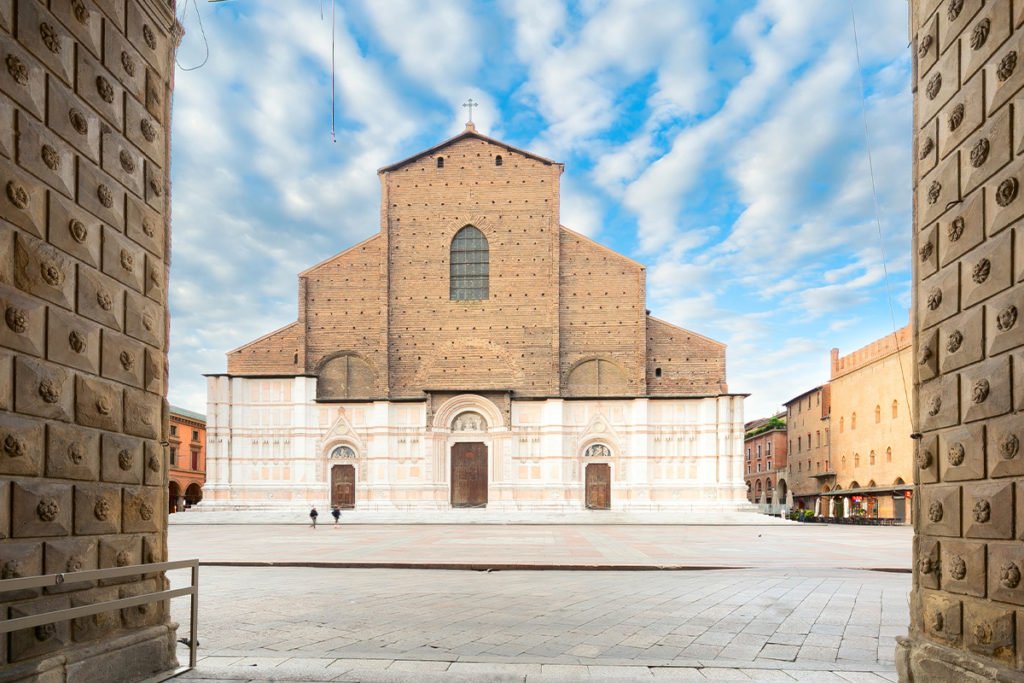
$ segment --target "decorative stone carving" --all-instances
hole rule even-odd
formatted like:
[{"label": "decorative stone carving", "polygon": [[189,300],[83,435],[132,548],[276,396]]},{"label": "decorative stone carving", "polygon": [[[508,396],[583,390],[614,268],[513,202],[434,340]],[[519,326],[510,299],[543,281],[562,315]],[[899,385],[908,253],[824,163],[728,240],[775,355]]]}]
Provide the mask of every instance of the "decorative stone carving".
[{"label": "decorative stone carving", "polygon": [[134,257],[131,253],[124,249],[120,250],[120,263],[122,268],[129,273],[134,272]]},{"label": "decorative stone carving", "polygon": [[965,449],[962,443],[957,442],[950,446],[947,453],[947,457],[950,464],[954,466],[959,466],[963,464],[966,454]]},{"label": "decorative stone carving", "polygon": [[89,124],[87,117],[77,108],[71,108],[68,113],[69,120],[74,130],[82,135],[88,134]]},{"label": "decorative stone carving", "polygon": [[934,288],[929,291],[927,298],[927,307],[931,310],[936,310],[942,304],[942,289]]},{"label": "decorative stone carving", "polygon": [[57,631],[56,625],[51,623],[52,624],[45,624],[36,626],[33,632],[36,640],[40,642],[44,642],[55,636]]},{"label": "decorative stone carving", "polygon": [[929,51],[934,41],[932,34],[925,34],[920,38],[918,46],[918,54],[919,58],[924,57]]},{"label": "decorative stone carving", "polygon": [[128,449],[122,449],[118,454],[118,464],[121,470],[127,471],[131,469],[134,462],[134,456]]},{"label": "decorative stone carving", "polygon": [[972,387],[972,402],[975,404],[979,404],[983,402],[988,398],[990,391],[990,382],[986,379],[978,379]]},{"label": "decorative stone carving", "polygon": [[67,449],[67,457],[70,462],[76,465],[81,464],[84,457],[84,453],[80,444],[76,443],[70,443]]},{"label": "decorative stone carving", "polygon": [[39,28],[41,39],[48,50],[54,54],[60,54],[62,47],[59,35],[54,27],[45,21],[40,23]]},{"label": "decorative stone carving", "polygon": [[68,222],[68,229],[69,233],[74,240],[79,243],[84,243],[88,236],[88,229],[81,220],[73,219]]},{"label": "decorative stone carving", "polygon": [[[332,450],[330,457],[333,458],[356,458],[356,452],[350,447],[345,445],[341,445]],[[157,462],[154,471],[159,471],[159,462]]]},{"label": "decorative stone carving", "polygon": [[13,434],[7,434],[3,440],[2,447],[4,452],[8,457],[17,458],[25,456],[26,452],[26,445],[24,440]]},{"label": "decorative stone carving", "polygon": [[919,151],[919,159],[923,160],[928,157],[934,149],[934,140],[929,136],[925,136],[922,141]]},{"label": "decorative stone carving", "polygon": [[918,365],[927,365],[933,356],[933,352],[930,345],[923,345],[919,353],[918,358]]},{"label": "decorative stone carving", "polygon": [[970,38],[970,46],[975,51],[981,48],[985,43],[989,35],[991,27],[991,22],[989,18],[984,18],[976,24],[971,33]]},{"label": "decorative stone carving", "polygon": [[1007,433],[999,443],[999,455],[1005,460],[1012,460],[1018,456],[1020,449],[1020,443],[1018,437],[1012,433]]},{"label": "decorative stone carving", "polygon": [[936,180],[930,184],[927,194],[927,201],[930,206],[936,204],[941,194],[942,188],[941,184]]},{"label": "decorative stone carving", "polygon": [[46,497],[39,501],[36,507],[36,514],[39,519],[44,522],[52,522],[57,518],[60,512],[60,507],[56,500],[52,498]]},{"label": "decorative stone carving", "polygon": [[998,66],[996,72],[997,78],[1000,83],[1004,82],[1012,76],[1016,67],[1018,59],[1018,55],[1016,50],[1012,50],[1003,57]]},{"label": "decorative stone carving", "polygon": [[113,299],[109,292],[105,290],[101,290],[97,292],[97,303],[104,311],[110,311],[113,306]]},{"label": "decorative stone carving", "polygon": [[15,82],[20,85],[25,86],[29,84],[29,75],[27,66],[15,54],[8,54],[5,60],[8,71]]},{"label": "decorative stone carving", "polygon": [[950,0],[947,6],[947,17],[950,22],[954,22],[959,17],[964,5],[964,0]]},{"label": "decorative stone carving", "polygon": [[111,512],[111,503],[105,498],[102,497],[97,499],[94,508],[94,515],[97,520],[106,521],[109,519]]},{"label": "decorative stone carving", "polygon": [[1004,588],[1011,589],[1017,588],[1021,580],[1021,572],[1018,566],[1012,562],[1007,562],[1002,565],[999,570],[999,579],[1000,583]]},{"label": "decorative stone carving", "polygon": [[142,326],[145,330],[150,332],[154,329],[155,321],[152,315],[147,311],[142,314],[141,318]]},{"label": "decorative stone carving", "polygon": [[153,238],[155,234],[155,230],[152,223],[148,218],[144,218],[142,222],[142,230],[144,234],[148,237]]},{"label": "decorative stone carving", "polygon": [[988,158],[990,149],[990,141],[986,138],[981,138],[975,143],[970,152],[970,163],[975,168],[980,168]]},{"label": "decorative stone carving", "polygon": [[958,129],[965,117],[965,105],[962,103],[958,103],[951,110],[947,120],[948,129],[952,132]]},{"label": "decorative stone carving", "polygon": [[931,466],[933,459],[931,451],[925,448],[919,448],[915,456],[915,459],[919,467],[923,469]]},{"label": "decorative stone carving", "polygon": [[124,350],[119,355],[119,360],[122,367],[127,371],[132,371],[135,367],[136,363],[135,356],[130,351]]},{"label": "decorative stone carving", "polygon": [[24,186],[14,180],[10,180],[6,186],[6,194],[12,205],[21,210],[27,210],[30,204],[30,197]]},{"label": "decorative stone carving", "polygon": [[120,60],[122,67],[129,77],[134,77],[136,70],[134,61],[127,51],[122,50],[120,54]]},{"label": "decorative stone carving", "polygon": [[926,87],[925,94],[929,100],[933,100],[937,97],[942,85],[942,78],[941,73],[935,73],[929,80]]},{"label": "decorative stone carving", "polygon": [[941,503],[937,501],[933,501],[929,507],[928,516],[931,521],[937,523],[943,519],[943,507]]},{"label": "decorative stone carving", "polygon": [[483,416],[475,412],[464,412],[457,416],[452,423],[452,432],[477,432],[486,431],[487,426]]},{"label": "decorative stone carving", "polygon": [[81,571],[84,565],[84,562],[80,555],[73,555],[69,557],[65,566],[65,572],[70,573]]},{"label": "decorative stone carving", "polygon": [[955,242],[959,240],[963,234],[965,227],[965,219],[961,216],[957,216],[949,225],[947,231],[947,236],[951,242]]},{"label": "decorative stone carving", "polygon": [[584,453],[584,457],[611,457],[612,453],[606,444],[593,444],[588,447]]},{"label": "decorative stone carving", "polygon": [[962,332],[958,330],[955,330],[947,337],[946,348],[949,353],[955,353],[961,348],[964,338]]},{"label": "decorative stone carving", "polygon": [[40,273],[43,280],[46,284],[55,287],[60,287],[63,283],[65,279],[64,273],[56,263],[46,260],[41,260],[40,265]]},{"label": "decorative stone carving", "polygon": [[133,173],[136,167],[135,162],[130,153],[126,150],[122,149],[119,154],[119,161],[122,168],[126,173]]},{"label": "decorative stone carving", "polygon": [[148,521],[152,520],[154,514],[154,510],[153,506],[148,503],[144,501],[139,505],[139,515],[143,520]]},{"label": "decorative stone carving", "polygon": [[1016,177],[1011,177],[1002,181],[997,188],[995,195],[996,204],[1001,207],[1006,207],[1015,200],[1019,192],[1019,183]]},{"label": "decorative stone carving", "polygon": [[69,335],[69,345],[71,349],[77,353],[82,353],[85,351],[87,344],[85,336],[77,330],[73,330]]},{"label": "decorative stone carving", "polygon": [[925,262],[929,260],[934,251],[934,247],[933,243],[929,240],[924,243],[919,249],[919,256],[921,261]]},{"label": "decorative stone carving", "polygon": [[148,182],[148,186],[152,194],[157,197],[159,197],[163,194],[162,178],[159,173],[154,171],[150,177]]},{"label": "decorative stone carving", "polygon": [[977,284],[983,284],[988,278],[991,271],[991,264],[990,260],[986,258],[982,258],[972,267],[971,278]]},{"label": "decorative stone carving", "polygon": [[43,401],[50,404],[56,404],[60,399],[61,394],[60,389],[60,385],[50,379],[44,379],[39,383],[38,392]]},{"label": "decorative stone carving", "polygon": [[84,25],[88,24],[90,17],[90,11],[83,0],[72,0],[72,7],[73,13],[78,22]]},{"label": "decorative stone carving", "polygon": [[938,415],[941,410],[942,405],[942,401],[941,396],[936,395],[931,398],[928,403],[927,411],[930,416],[934,417]]},{"label": "decorative stone carving", "polygon": [[963,558],[958,555],[954,555],[951,559],[949,571],[951,577],[956,580],[963,580],[967,574],[967,567]]},{"label": "decorative stone carving", "polygon": [[929,575],[938,570],[938,562],[930,555],[920,555],[918,562],[918,568],[920,574]]},{"label": "decorative stone carving", "polygon": [[159,457],[154,454],[148,458],[147,466],[150,471],[155,472],[159,472],[161,468],[160,461]]},{"label": "decorative stone carving", "polygon": [[996,317],[997,327],[999,331],[1006,331],[1012,328],[1017,321],[1018,313],[1017,307],[1011,304],[1000,310]]},{"label": "decorative stone carving", "polygon": [[989,501],[984,499],[980,499],[975,504],[973,511],[973,517],[975,522],[982,523],[986,523],[990,520],[991,514],[991,505]]},{"label": "decorative stone carving", "polygon": [[115,561],[117,567],[123,567],[132,564],[132,557],[130,552],[126,550],[122,550],[117,552]]},{"label": "decorative stone carving", "polygon": [[101,75],[96,77],[96,81],[97,91],[103,101],[111,105],[114,101],[115,93],[113,87],[110,83],[104,76]]},{"label": "decorative stone carving", "polygon": [[142,118],[140,122],[140,130],[144,138],[149,142],[153,142],[156,136],[157,132],[153,122],[146,118]]},{"label": "decorative stone carving", "polygon": [[142,30],[144,41],[151,50],[156,50],[157,44],[154,32],[148,24],[143,24],[143,30]]},{"label": "decorative stone carving", "polygon": [[40,155],[46,167],[53,171],[58,171],[61,164],[61,160],[57,151],[51,146],[47,144],[43,144]]},{"label": "decorative stone carving", "polygon": [[17,560],[10,560],[5,562],[0,570],[0,578],[5,580],[9,579],[20,578],[23,576],[23,571],[21,562]]},{"label": "decorative stone carving", "polygon": [[100,183],[97,188],[97,197],[102,206],[109,209],[113,207],[113,195],[110,189],[107,185]]},{"label": "decorative stone carving", "polygon": [[24,309],[14,306],[8,306],[5,312],[5,321],[8,327],[17,334],[24,334],[27,328],[29,320],[28,314]]}]

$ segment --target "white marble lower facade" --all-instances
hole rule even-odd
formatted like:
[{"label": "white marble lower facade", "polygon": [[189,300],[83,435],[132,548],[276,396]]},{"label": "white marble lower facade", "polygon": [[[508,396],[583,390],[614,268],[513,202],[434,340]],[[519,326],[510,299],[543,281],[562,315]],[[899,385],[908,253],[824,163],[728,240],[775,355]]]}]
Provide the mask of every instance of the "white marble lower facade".
[{"label": "white marble lower facade", "polygon": [[316,403],[315,377],[262,378],[219,375],[208,377],[207,480],[203,509],[292,509],[330,506],[334,468],[347,466],[354,475],[354,505],[357,510],[446,510],[452,507],[452,451],[461,443],[482,444],[486,455],[486,506],[489,511],[565,512],[587,509],[587,466],[608,466],[608,508],[625,512],[713,512],[746,508],[746,493],[742,472],[743,396],[735,395],[695,398],[582,399],[512,400],[506,412],[488,399],[475,394],[456,395],[437,407],[429,417],[427,400]]}]

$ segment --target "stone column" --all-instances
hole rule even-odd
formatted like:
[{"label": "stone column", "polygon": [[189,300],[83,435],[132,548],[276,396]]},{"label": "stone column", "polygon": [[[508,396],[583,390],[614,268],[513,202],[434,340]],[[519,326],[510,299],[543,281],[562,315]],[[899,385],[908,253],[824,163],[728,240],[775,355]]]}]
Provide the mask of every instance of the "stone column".
[{"label": "stone column", "polygon": [[[166,557],[168,414],[166,400],[167,290],[169,239],[168,181],[170,105],[175,48],[180,38],[172,0],[0,0],[0,312],[0,579],[164,561]],[[13,633],[0,640],[0,666],[7,680],[135,681],[175,664],[175,632],[163,603]],[[98,585],[72,584],[2,596],[0,620],[155,591],[165,584],[162,575]]]},{"label": "stone column", "polygon": [[914,266],[915,424],[920,436],[916,446],[914,567],[910,632],[898,645],[897,660],[901,680],[922,682],[1023,681],[1024,606],[1024,448],[1024,277],[1024,146],[1024,2],[993,0],[911,0],[910,26],[915,64],[914,204],[913,257]]}]

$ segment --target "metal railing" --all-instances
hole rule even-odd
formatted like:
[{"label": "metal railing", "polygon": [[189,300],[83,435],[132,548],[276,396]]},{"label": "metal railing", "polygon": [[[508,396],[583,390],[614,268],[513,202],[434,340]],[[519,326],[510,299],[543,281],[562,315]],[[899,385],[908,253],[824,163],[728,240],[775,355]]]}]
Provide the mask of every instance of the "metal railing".
[{"label": "metal railing", "polygon": [[[105,601],[6,620],[0,620],[0,635],[15,631],[97,614],[166,600],[187,595],[191,597],[190,604],[189,666],[180,668],[170,673],[168,677],[182,673],[195,667],[197,656],[198,578],[199,559],[190,559],[167,562],[27,577],[0,580],[0,594],[26,589],[73,584],[187,568],[191,568],[190,586],[154,592],[131,597]],[[164,680],[162,678],[147,680]]]}]

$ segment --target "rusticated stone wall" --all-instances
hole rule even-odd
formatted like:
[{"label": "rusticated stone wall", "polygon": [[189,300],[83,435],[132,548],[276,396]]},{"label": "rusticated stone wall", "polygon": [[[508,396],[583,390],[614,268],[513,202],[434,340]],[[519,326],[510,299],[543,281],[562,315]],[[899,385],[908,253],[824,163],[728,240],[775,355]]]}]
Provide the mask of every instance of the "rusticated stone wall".
[{"label": "rusticated stone wall", "polygon": [[901,681],[1024,681],[1024,543],[1024,355],[1024,105],[1024,2],[1013,0],[911,0],[910,26],[915,63],[915,120],[914,339],[916,355],[915,396],[917,428],[922,436],[916,447],[915,559],[910,632],[897,651]]},{"label": "rusticated stone wall", "polygon": [[[174,50],[180,37],[171,0],[0,0],[0,312],[0,579],[163,561],[166,553],[167,420],[166,395],[169,115]],[[174,663],[174,630],[163,605],[154,604],[13,633],[0,640],[0,670],[17,680],[131,680]],[[0,620],[152,591],[163,584],[161,575],[97,585],[68,582],[59,587],[0,595]]]}]

